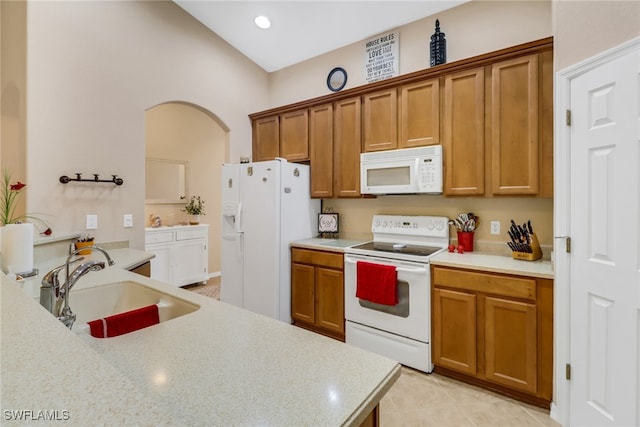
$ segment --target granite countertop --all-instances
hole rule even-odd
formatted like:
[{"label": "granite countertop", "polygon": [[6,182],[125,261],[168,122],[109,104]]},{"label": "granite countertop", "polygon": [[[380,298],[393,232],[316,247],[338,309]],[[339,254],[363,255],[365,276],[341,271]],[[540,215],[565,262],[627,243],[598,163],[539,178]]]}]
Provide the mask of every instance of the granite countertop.
[{"label": "granite countertop", "polygon": [[[400,375],[400,365],[396,362],[337,341],[119,268],[143,263],[151,255],[142,251],[122,252],[113,251],[118,265],[84,276],[75,287],[81,289],[122,281],[134,281],[196,304],[200,307],[197,311],[154,326],[114,338],[98,339],[68,330],[14,281],[1,274],[2,320],[1,365],[3,422],[7,425],[22,424],[6,419],[6,411],[32,410],[32,420],[38,411],[55,410],[72,425],[359,425]],[[73,290],[69,304],[73,310]]]},{"label": "granite countertop", "polygon": [[532,277],[548,279],[554,279],[553,267],[551,262],[542,260],[530,261],[514,259],[510,257],[474,252],[466,252],[462,254],[445,252],[436,255],[430,259],[431,264],[445,266],[478,270],[483,271],[527,276]]}]

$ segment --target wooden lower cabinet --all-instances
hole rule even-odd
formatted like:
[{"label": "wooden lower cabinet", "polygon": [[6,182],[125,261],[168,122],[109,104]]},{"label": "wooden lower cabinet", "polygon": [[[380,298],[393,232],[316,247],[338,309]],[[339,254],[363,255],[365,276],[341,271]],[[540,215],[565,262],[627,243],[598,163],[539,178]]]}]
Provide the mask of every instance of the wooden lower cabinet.
[{"label": "wooden lower cabinet", "polygon": [[297,248],[292,248],[291,281],[291,312],[294,324],[343,341],[345,335],[343,265],[343,254]]},{"label": "wooden lower cabinet", "polygon": [[432,317],[438,320],[438,324],[434,323],[433,342],[439,344],[432,347],[434,360],[437,360],[440,365],[473,375],[477,373],[476,344],[476,296],[469,293],[453,291],[445,289],[433,289],[434,299]]},{"label": "wooden lower cabinet", "polygon": [[432,265],[433,300],[432,305],[432,351],[436,372],[491,389],[513,397],[548,409],[552,398],[553,298],[553,280],[490,273]]},{"label": "wooden lower cabinet", "polygon": [[139,274],[146,277],[151,277],[151,265],[150,261],[148,261],[143,264],[136,267],[130,270],[131,272]]}]

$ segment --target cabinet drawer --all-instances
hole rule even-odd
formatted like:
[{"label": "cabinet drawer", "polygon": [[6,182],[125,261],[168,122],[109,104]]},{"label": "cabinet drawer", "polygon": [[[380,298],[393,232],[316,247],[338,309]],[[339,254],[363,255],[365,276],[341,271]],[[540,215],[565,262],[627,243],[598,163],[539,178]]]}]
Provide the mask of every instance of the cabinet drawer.
[{"label": "cabinet drawer", "polygon": [[206,230],[202,228],[192,229],[176,230],[176,240],[180,241],[181,240],[187,240],[200,238],[204,238],[207,234]]},{"label": "cabinet drawer", "polygon": [[451,288],[504,296],[532,300],[536,300],[536,284],[535,279],[502,276],[477,272],[470,272],[434,267],[433,282],[434,286],[444,286]]},{"label": "cabinet drawer", "polygon": [[145,243],[146,245],[158,243],[173,242],[173,231],[165,231],[163,232],[153,232],[145,234]]},{"label": "cabinet drawer", "polygon": [[307,264],[318,265],[341,270],[343,269],[343,256],[342,254],[319,251],[293,248],[292,251],[292,262]]}]

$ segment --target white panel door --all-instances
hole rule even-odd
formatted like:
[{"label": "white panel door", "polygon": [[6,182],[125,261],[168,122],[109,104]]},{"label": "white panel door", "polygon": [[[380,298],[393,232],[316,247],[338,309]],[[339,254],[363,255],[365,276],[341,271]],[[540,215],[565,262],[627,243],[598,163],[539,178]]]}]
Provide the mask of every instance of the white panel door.
[{"label": "white panel door", "polygon": [[638,413],[640,365],[640,258],[639,219],[640,187],[639,166],[640,162],[639,137],[639,75],[640,53],[634,52],[605,63],[573,79],[570,86],[572,119],[570,142],[571,157],[570,188],[570,234],[572,239],[570,276],[571,310],[571,351],[572,377],[570,383],[570,425],[637,426],[640,422]]}]

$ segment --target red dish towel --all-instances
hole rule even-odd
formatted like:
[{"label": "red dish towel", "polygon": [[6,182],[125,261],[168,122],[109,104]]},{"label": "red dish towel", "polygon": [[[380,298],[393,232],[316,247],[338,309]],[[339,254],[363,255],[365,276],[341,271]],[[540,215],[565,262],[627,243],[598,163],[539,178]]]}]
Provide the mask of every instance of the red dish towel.
[{"label": "red dish towel", "polygon": [[356,297],[362,299],[375,303],[387,305],[398,305],[397,286],[397,272],[395,267],[391,266],[359,261],[357,263],[357,282]]},{"label": "red dish towel", "polygon": [[101,338],[113,337],[121,335],[154,325],[159,323],[159,317],[158,308],[156,304],[129,311],[89,322],[92,337]]}]

